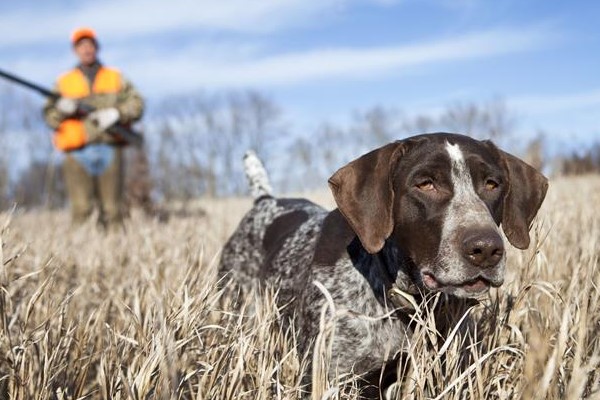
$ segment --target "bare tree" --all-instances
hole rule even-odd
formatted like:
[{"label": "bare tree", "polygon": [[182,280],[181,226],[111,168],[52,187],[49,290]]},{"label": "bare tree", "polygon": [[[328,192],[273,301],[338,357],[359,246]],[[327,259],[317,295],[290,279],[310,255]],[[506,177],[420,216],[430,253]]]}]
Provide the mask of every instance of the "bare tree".
[{"label": "bare tree", "polygon": [[560,168],[560,173],[563,175],[579,175],[595,173],[600,173],[600,143],[597,143],[589,148],[578,152],[574,151],[569,155],[563,157]]},{"label": "bare tree", "polygon": [[510,112],[505,102],[500,99],[495,99],[484,105],[486,118],[485,119],[486,125],[483,126],[483,134],[487,134],[490,139],[501,142],[509,139],[516,125],[516,118],[513,113]]},{"label": "bare tree", "polygon": [[255,150],[260,155],[267,153],[267,145],[273,143],[276,139],[282,133],[283,127],[280,123],[281,114],[281,109],[272,101],[263,95],[254,91],[250,91],[245,94],[244,99],[246,104],[248,119],[247,133],[249,140],[249,147]]},{"label": "bare tree", "polygon": [[355,137],[362,139],[358,141],[362,147],[372,147],[381,145],[392,140],[395,136],[394,127],[395,122],[393,112],[380,106],[376,106],[363,112],[354,112],[354,126],[350,129],[355,132]]},{"label": "bare tree", "polygon": [[440,116],[438,124],[443,131],[463,133],[479,139],[491,139],[499,143],[508,140],[514,128],[516,120],[503,101],[499,99],[495,99],[487,103],[482,104],[472,103],[455,103],[449,106],[445,112]]},{"label": "bare tree", "polygon": [[535,137],[528,143],[526,148],[524,157],[525,161],[538,170],[542,171],[546,164],[546,158],[544,154],[544,150],[546,138],[545,132],[539,131]]},{"label": "bare tree", "polygon": [[[285,177],[281,178],[277,183],[281,190],[285,192],[288,192],[302,188],[316,187],[323,182],[318,181],[322,178],[313,170],[315,164],[318,150],[314,140],[304,137],[297,137],[289,146],[287,150],[288,157],[288,161],[284,166],[284,171]],[[302,186],[297,183],[302,181]]]},{"label": "bare tree", "polygon": [[126,153],[125,187],[126,201],[128,207],[139,208],[149,214],[154,213],[154,202],[152,197],[152,193],[154,186],[151,174],[150,163],[147,156],[147,152],[145,147],[131,147]]},{"label": "bare tree", "polygon": [[9,172],[6,163],[4,159],[0,158],[0,210],[6,210],[10,205],[10,187]]},{"label": "bare tree", "polygon": [[287,190],[302,190],[325,186],[328,178],[340,167],[361,153],[357,149],[363,148],[364,139],[361,133],[354,129],[344,129],[331,123],[323,123],[308,137],[298,137],[286,148],[289,154],[284,165],[285,185],[281,185]]},{"label": "bare tree", "polygon": [[66,192],[66,188],[62,174],[62,169],[57,168],[51,181],[48,176],[49,164],[47,161],[32,161],[19,175],[13,187],[13,201],[21,207],[32,208],[43,206],[49,208],[58,208],[65,205],[67,196]]},{"label": "bare tree", "polygon": [[[41,110],[41,100],[21,93],[8,86],[1,86],[0,91],[0,141],[3,151],[0,155],[0,186],[0,195],[5,206],[16,201],[20,204],[30,206],[39,206],[43,205],[54,206],[64,200],[60,192],[62,183],[52,181],[62,179],[61,175],[55,173],[54,161],[52,157],[53,151],[49,130],[42,119]],[[56,189],[57,193],[52,192]]]},{"label": "bare tree", "polygon": [[440,125],[447,127],[448,131],[453,132],[463,132],[470,135],[474,134],[482,123],[485,117],[482,111],[477,105],[470,103],[454,103],[448,107],[444,114],[440,118]]},{"label": "bare tree", "polygon": [[8,93],[8,88],[4,86],[0,86],[0,145],[3,150],[0,154],[0,210],[6,209],[10,202],[10,180],[8,166],[9,161],[7,155],[10,153],[7,150],[8,141],[9,143],[7,128],[8,130],[8,119],[9,107],[8,103],[9,97]]},{"label": "bare tree", "polygon": [[226,194],[240,193],[245,190],[244,179],[240,160],[247,149],[252,148],[266,156],[274,140],[283,129],[280,109],[268,98],[256,92],[247,91],[210,95],[201,93],[169,99],[162,103],[158,116],[151,124],[162,127],[157,132],[158,139],[154,148],[156,163],[158,169],[155,173],[157,186],[167,199],[188,199],[202,195],[216,196]]}]

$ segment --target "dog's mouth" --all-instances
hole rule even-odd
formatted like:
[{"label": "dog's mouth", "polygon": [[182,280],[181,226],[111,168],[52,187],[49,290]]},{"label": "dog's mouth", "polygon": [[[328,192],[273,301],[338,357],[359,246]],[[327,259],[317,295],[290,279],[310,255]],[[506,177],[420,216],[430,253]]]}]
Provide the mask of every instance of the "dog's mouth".
[{"label": "dog's mouth", "polygon": [[425,288],[434,291],[440,291],[447,292],[451,294],[460,294],[460,292],[467,296],[477,295],[485,292],[493,286],[496,287],[501,285],[501,283],[496,283],[491,281],[485,277],[481,276],[477,276],[472,279],[467,280],[455,283],[444,282],[439,279],[431,272],[422,272],[421,279]]}]

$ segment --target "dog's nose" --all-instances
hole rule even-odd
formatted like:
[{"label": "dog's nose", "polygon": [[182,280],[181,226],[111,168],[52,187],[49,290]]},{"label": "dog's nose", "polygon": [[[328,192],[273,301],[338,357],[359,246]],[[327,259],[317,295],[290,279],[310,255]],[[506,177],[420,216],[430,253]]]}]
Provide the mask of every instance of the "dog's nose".
[{"label": "dog's nose", "polygon": [[476,231],[465,234],[462,245],[463,255],[472,265],[482,268],[488,268],[496,266],[502,259],[504,252],[504,244],[502,239],[498,233],[494,231]]}]

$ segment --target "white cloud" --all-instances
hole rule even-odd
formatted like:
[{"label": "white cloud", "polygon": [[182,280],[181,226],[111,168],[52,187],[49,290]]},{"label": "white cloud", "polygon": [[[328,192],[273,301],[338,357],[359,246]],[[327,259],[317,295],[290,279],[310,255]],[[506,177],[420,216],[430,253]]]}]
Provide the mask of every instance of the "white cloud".
[{"label": "white cloud", "polygon": [[[359,2],[367,2],[379,7],[404,0],[263,0],[249,4],[246,0],[126,0],[106,0],[100,6],[95,2],[81,2],[78,7],[52,6],[52,2],[26,13],[5,8],[0,15],[0,48],[10,47],[0,54],[0,62],[4,67],[42,81],[52,81],[58,73],[74,63],[67,40],[71,28],[84,23],[94,27],[104,41],[113,41],[101,53],[102,60],[121,68],[149,91],[159,94],[201,88],[294,85],[330,79],[375,79],[380,74],[405,75],[421,67],[432,67],[459,60],[478,59],[529,50],[551,43],[554,35],[542,26],[524,29],[496,29],[409,45],[369,47],[314,47],[308,50],[275,53],[269,46],[277,29],[288,29],[290,25],[322,21],[327,14]],[[14,51],[16,44],[51,44],[55,44],[53,50],[38,53],[30,50]],[[185,43],[175,42],[174,36],[188,33],[191,39]],[[213,29],[218,35],[204,35],[202,30]],[[247,35],[254,32],[270,32],[270,35]],[[55,43],[64,43],[60,55]],[[164,48],[171,39],[174,46]],[[156,38],[162,38],[161,43],[156,43]]]},{"label": "white cloud", "polygon": [[[101,58],[109,64],[118,66],[148,94],[160,95],[200,89],[213,89],[239,87],[255,87],[259,88],[295,85],[325,81],[377,80],[383,77],[408,75],[425,69],[439,73],[446,64],[459,61],[482,59],[527,51],[545,46],[553,41],[553,34],[543,27],[523,29],[497,29],[420,43],[373,47],[348,47],[314,48],[309,50],[283,53],[269,51],[268,43],[263,46],[260,41],[212,41],[208,39],[168,49],[156,45],[151,41],[140,41],[134,50],[128,45],[109,46],[101,52]],[[59,72],[71,66],[75,61],[66,45],[62,56],[52,53],[34,57],[29,53],[14,57],[8,51],[0,55],[0,63],[3,67],[42,82],[52,82]]]},{"label": "white cloud", "polygon": [[131,74],[137,77],[157,84],[159,79],[163,80],[169,88],[190,88],[195,87],[214,88],[248,86],[258,87],[299,84],[323,80],[360,79],[377,79],[381,73],[399,75],[409,73],[420,67],[438,66],[449,62],[490,57],[530,50],[544,45],[549,38],[549,34],[541,29],[526,29],[524,30],[493,30],[430,42],[411,45],[360,48],[356,47],[317,49],[302,52],[268,55],[251,54],[246,56],[235,57],[236,51],[226,52],[227,56],[221,59],[201,48],[193,50],[185,49],[178,53],[169,55],[167,64],[160,60],[122,59],[120,63],[126,63]]},{"label": "white cloud", "polygon": [[509,100],[509,104],[516,109],[528,114],[546,114],[577,109],[596,108],[600,108],[600,89],[577,93],[550,95],[532,95],[516,97]]},{"label": "white cloud", "polygon": [[250,3],[246,0],[127,0],[106,0],[100,5],[96,2],[83,2],[78,6],[52,7],[46,3],[27,11],[16,11],[4,10],[0,15],[0,47],[65,41],[72,29],[82,25],[93,26],[105,39],[115,39],[134,36],[193,30],[214,30],[245,33],[252,32],[266,32],[307,22],[317,15],[326,15],[326,11],[334,9],[344,3],[339,0],[322,0],[316,1],[294,0],[261,0]]}]

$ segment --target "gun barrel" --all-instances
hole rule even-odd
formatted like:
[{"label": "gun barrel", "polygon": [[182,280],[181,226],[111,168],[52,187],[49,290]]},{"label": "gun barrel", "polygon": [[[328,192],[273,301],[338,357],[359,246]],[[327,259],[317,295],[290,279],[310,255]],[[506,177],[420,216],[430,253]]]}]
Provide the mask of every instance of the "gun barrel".
[{"label": "gun barrel", "polygon": [[115,135],[117,135],[130,144],[138,147],[143,145],[144,140],[143,136],[136,132],[122,125],[117,124],[113,126],[108,129],[108,133]]},{"label": "gun barrel", "polygon": [[0,69],[0,76],[6,79],[36,91],[47,97],[58,98],[59,94],[39,85],[32,82],[28,81],[13,74]]}]

